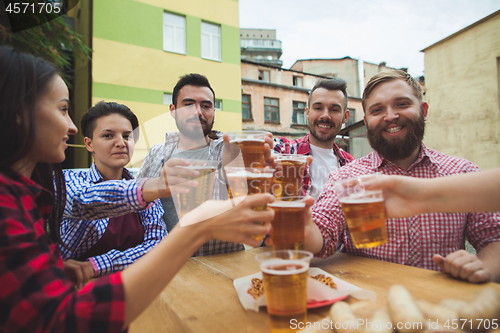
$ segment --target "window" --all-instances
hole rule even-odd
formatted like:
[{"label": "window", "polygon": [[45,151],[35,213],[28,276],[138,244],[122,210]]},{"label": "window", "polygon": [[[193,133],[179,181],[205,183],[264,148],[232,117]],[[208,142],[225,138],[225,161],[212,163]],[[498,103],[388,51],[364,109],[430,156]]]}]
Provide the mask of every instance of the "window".
[{"label": "window", "polygon": [[242,120],[245,121],[251,121],[253,120],[251,110],[251,96],[247,94],[242,94]]},{"label": "window", "polygon": [[351,109],[350,108],[346,109],[349,110],[350,114],[348,119],[347,120],[345,124],[345,127],[347,127],[354,124],[355,122],[355,109]]},{"label": "window", "polygon": [[173,104],[172,101],[172,99],[173,95],[169,93],[164,93],[163,98],[163,103],[164,105],[168,105]]},{"label": "window", "polygon": [[303,87],[303,78],[299,76],[293,76],[293,86],[302,87]]},{"label": "window", "polygon": [[163,49],[166,51],[184,54],[186,54],[186,20],[184,16],[177,15],[165,12],[164,11],[163,18]]},{"label": "window", "polygon": [[261,70],[259,70],[258,73],[258,79],[262,81],[269,82],[270,75],[269,71]]},{"label": "window", "polygon": [[217,110],[222,110],[222,100],[220,100],[216,99],[214,105],[214,109]]},{"label": "window", "polygon": [[279,115],[279,99],[265,97],[264,100],[264,119],[266,123],[278,123],[280,122]]},{"label": "window", "polygon": [[221,29],[219,25],[217,25],[205,22],[201,22],[201,54],[202,58],[218,61],[221,61]]},{"label": "window", "polygon": [[294,101],[293,102],[293,107],[292,124],[297,125],[307,125],[307,121],[306,112],[305,107],[306,109],[306,102]]}]

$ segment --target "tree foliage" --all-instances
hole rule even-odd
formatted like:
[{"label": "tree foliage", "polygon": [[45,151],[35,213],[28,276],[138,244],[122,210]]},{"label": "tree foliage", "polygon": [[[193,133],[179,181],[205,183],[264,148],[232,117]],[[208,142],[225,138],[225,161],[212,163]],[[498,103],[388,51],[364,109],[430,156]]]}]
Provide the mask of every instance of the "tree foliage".
[{"label": "tree foliage", "polygon": [[44,24],[45,18],[41,19],[35,15],[31,15],[27,18],[31,20],[38,20],[38,25],[15,33],[8,21],[7,15],[0,15],[3,19],[0,19],[0,45],[9,45],[22,52],[29,53],[42,58],[56,65],[63,73],[66,80],[68,72],[72,72],[72,58],[82,60],[86,58],[90,58],[91,49],[85,45],[82,36],[72,30],[66,21],[65,15],[59,15]]}]

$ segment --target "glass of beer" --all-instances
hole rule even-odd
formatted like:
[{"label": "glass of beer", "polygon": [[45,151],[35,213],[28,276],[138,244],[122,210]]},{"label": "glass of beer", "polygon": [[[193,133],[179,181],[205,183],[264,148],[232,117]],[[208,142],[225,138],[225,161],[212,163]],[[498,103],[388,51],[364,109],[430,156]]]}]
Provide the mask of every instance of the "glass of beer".
[{"label": "glass of beer", "polygon": [[297,196],[293,197],[274,198],[276,199],[273,203],[268,204],[275,212],[274,218],[271,222],[272,227],[272,231],[270,235],[273,245],[273,250],[303,250],[304,246],[305,234],[304,230],[305,226],[305,197],[301,196]]},{"label": "glass of beer", "polygon": [[334,186],[335,191],[338,197],[344,213],[351,238],[356,248],[371,248],[387,243],[387,237],[383,196],[381,190],[373,191],[364,190],[363,182],[378,176],[375,174],[351,178],[336,182]]},{"label": "glass of beer", "polygon": [[306,251],[290,250],[281,250],[279,251],[271,251],[259,254],[256,258],[259,263],[263,276],[263,281],[267,306],[267,310],[270,316],[270,324],[272,332],[292,332],[291,321],[299,323],[306,323],[307,319],[307,280],[310,261],[313,257],[312,253]]},{"label": "glass of beer", "polygon": [[301,195],[302,183],[306,165],[307,155],[287,154],[274,155],[275,167],[276,171],[274,177],[273,194],[277,197],[288,197]]},{"label": "glass of beer", "polygon": [[[232,199],[239,196],[243,196],[251,194],[270,193],[272,185],[272,178],[275,170],[268,168],[256,168],[234,167],[228,167],[224,167],[227,181],[229,196]],[[265,210],[267,206],[265,204],[260,206],[254,207],[254,210]],[[263,236],[254,236],[255,239],[262,240]],[[256,223],[265,224],[262,222],[258,222]]]},{"label": "glass of beer", "polygon": [[241,131],[239,132],[227,132],[231,144],[236,144],[241,152],[244,164],[245,167],[262,168],[264,167],[264,147],[265,139],[267,132],[263,131]]},{"label": "glass of beer", "polygon": [[186,166],[177,166],[177,168],[184,168],[194,170],[199,172],[199,176],[193,178],[183,177],[190,180],[195,180],[198,182],[198,186],[190,189],[189,193],[176,193],[173,199],[179,219],[180,220],[185,214],[194,209],[204,202],[211,199],[213,190],[215,173],[219,162],[218,161],[204,160],[198,160],[186,159],[190,164]]}]

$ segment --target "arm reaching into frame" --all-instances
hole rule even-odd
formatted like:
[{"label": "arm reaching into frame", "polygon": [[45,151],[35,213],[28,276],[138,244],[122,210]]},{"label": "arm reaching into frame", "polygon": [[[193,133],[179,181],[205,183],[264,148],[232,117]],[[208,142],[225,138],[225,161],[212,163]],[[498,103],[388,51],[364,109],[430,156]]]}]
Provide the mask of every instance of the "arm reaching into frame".
[{"label": "arm reaching into frame", "polygon": [[500,168],[490,170],[439,178],[427,179],[399,176],[381,176],[363,183],[366,189],[374,190],[383,189],[387,218],[408,217],[420,214],[435,212],[467,212],[500,211]]}]

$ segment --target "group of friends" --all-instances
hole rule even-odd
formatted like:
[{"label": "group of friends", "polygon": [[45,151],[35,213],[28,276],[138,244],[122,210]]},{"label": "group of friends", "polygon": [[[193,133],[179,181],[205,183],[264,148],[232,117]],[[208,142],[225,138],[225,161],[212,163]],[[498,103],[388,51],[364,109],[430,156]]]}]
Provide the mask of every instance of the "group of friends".
[{"label": "group of friends", "polygon": [[[250,195],[233,204],[228,198],[226,185],[220,172],[216,172],[212,198],[184,216],[181,228],[171,194],[195,190],[197,182],[185,180],[198,175],[193,169],[177,167],[187,165],[186,159],[214,160],[224,164],[230,153],[228,135],[212,130],[215,119],[215,93],[206,77],[199,74],[184,75],[176,84],[170,109],[178,130],[150,149],[135,179],[125,167],[131,160],[139,133],[138,119],[127,106],[111,102],[99,102],[85,113],[80,123],[85,145],[95,160],[88,171],[62,170],[60,164],[64,159],[69,137],[78,131],[70,117],[68,88],[54,66],[36,57],[2,46],[0,50],[0,136],[4,143],[0,150],[0,331],[121,332],[153,301],[190,257],[244,250],[244,245],[261,246],[253,236],[269,234],[272,226],[253,222],[273,220],[273,209],[252,210],[275,199],[269,194]],[[319,80],[311,90],[306,110],[309,133],[296,141],[266,136],[264,154],[266,164],[273,165],[273,153],[310,155],[302,186],[308,211],[305,223],[305,249],[324,259],[338,251],[391,262],[440,271],[473,283],[500,281],[500,200],[500,170],[480,171],[472,162],[427,148],[422,142],[429,105],[424,101],[421,85],[404,71],[381,72],[371,78],[364,91],[362,101],[368,138],[374,152],[356,160],[335,144],[335,138],[349,116],[346,82],[339,78]],[[365,187],[384,191],[388,243],[371,249],[358,249],[352,243],[334,186],[335,181],[376,172],[385,175],[368,181]],[[465,238],[473,245],[478,254],[465,252]]]}]

